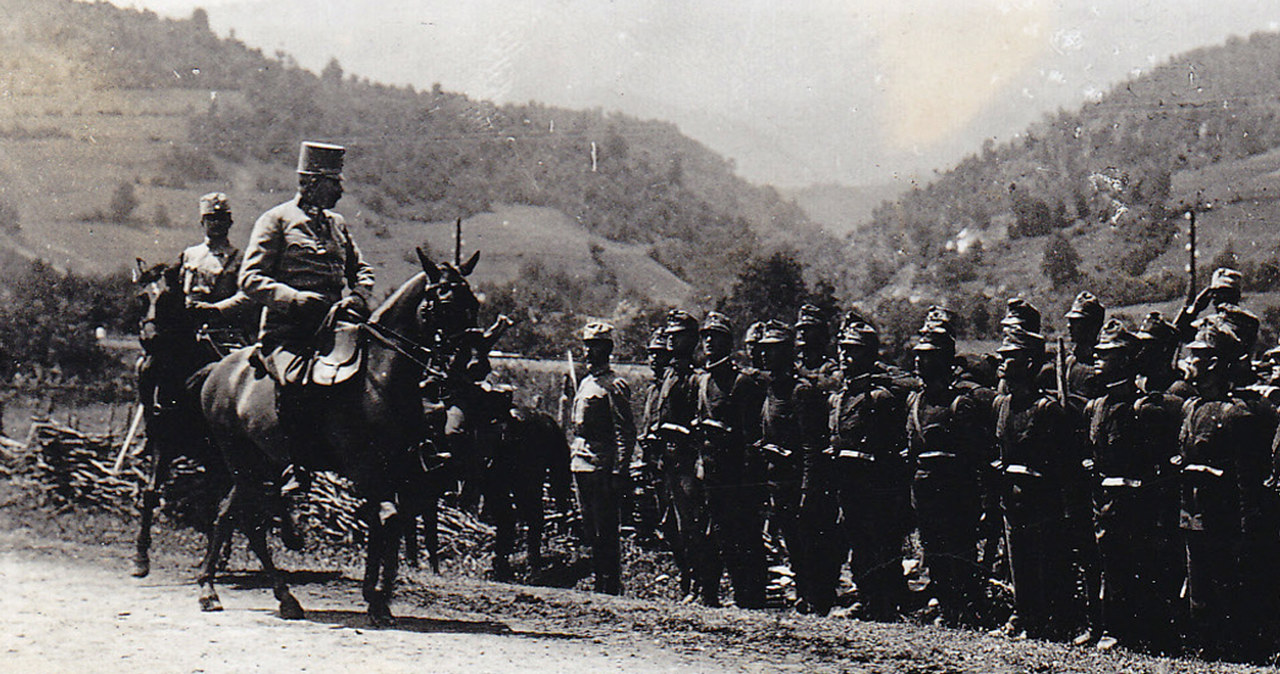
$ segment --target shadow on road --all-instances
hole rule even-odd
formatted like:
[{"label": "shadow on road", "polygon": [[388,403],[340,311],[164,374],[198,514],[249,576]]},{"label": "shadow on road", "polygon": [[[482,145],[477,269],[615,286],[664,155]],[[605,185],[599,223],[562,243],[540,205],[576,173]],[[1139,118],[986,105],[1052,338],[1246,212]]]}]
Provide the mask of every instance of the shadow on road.
[{"label": "shadow on road", "polygon": [[[270,589],[272,585],[268,576],[260,571],[235,571],[219,574],[217,581],[237,590],[256,589]],[[313,584],[323,584],[344,579],[343,573],[336,571],[295,570],[282,570],[281,573],[289,587]]]},{"label": "shadow on road", "polygon": [[563,633],[516,630],[503,622],[487,620],[468,620],[403,616],[396,617],[394,625],[388,628],[379,628],[374,626],[365,612],[342,610],[305,610],[305,619],[311,622],[345,628],[366,629],[391,629],[419,633],[444,633],[479,634],[546,639],[574,639],[585,638],[579,635]]}]

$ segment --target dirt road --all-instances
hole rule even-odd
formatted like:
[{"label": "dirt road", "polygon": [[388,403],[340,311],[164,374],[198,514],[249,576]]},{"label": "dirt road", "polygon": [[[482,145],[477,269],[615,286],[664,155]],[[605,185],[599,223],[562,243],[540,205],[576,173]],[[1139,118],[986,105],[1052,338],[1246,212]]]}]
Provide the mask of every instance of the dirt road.
[{"label": "dirt road", "polygon": [[688,669],[719,671],[717,663],[701,662],[661,649],[623,650],[572,635],[540,633],[515,624],[463,617],[450,613],[415,610],[393,630],[365,630],[365,618],[352,610],[361,606],[352,589],[338,597],[317,596],[304,586],[296,592],[308,610],[305,621],[283,621],[275,615],[275,600],[267,589],[222,590],[226,611],[206,615],[197,611],[193,584],[175,569],[165,569],[142,581],[129,578],[124,563],[76,545],[43,540],[26,530],[0,532],[0,669],[9,672],[247,672],[252,671],[363,672],[660,672]]}]

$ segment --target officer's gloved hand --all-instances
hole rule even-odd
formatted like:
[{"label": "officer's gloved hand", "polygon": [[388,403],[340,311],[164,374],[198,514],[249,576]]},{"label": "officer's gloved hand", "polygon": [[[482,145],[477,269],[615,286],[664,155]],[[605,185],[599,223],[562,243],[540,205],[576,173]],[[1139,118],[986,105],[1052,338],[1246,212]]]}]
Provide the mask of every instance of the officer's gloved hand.
[{"label": "officer's gloved hand", "polygon": [[364,298],[358,294],[350,294],[338,302],[338,316],[352,322],[362,322],[368,318],[370,312],[367,304]]}]

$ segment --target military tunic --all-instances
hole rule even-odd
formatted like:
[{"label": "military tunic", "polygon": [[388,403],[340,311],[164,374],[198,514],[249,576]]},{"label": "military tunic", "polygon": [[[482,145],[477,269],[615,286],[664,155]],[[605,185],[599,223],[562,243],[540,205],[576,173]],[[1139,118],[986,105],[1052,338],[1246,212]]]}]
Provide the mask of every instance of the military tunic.
[{"label": "military tunic", "polygon": [[714,565],[708,534],[705,494],[702,481],[702,469],[694,423],[697,413],[696,372],[689,359],[673,359],[664,374],[657,401],[657,432],[663,444],[660,469],[663,477],[664,490],[670,507],[666,515],[665,532],[672,545],[673,555],[682,572],[682,588],[687,594],[698,590],[704,601],[711,599],[712,588],[700,584],[709,574]]},{"label": "military tunic", "polygon": [[627,383],[606,366],[592,371],[580,383],[573,402],[571,415],[572,433],[570,469],[574,476],[587,540],[591,548],[596,591],[612,594],[621,594],[621,556],[619,542],[619,524],[620,492],[635,443],[636,431],[630,406],[630,392]]},{"label": "military tunic", "polygon": [[761,436],[758,442],[765,465],[766,484],[768,492],[768,530],[777,552],[785,551],[795,578],[797,593],[803,598],[807,592],[811,577],[810,561],[813,551],[829,542],[805,541],[800,529],[800,510],[805,458],[820,452],[826,432],[824,396],[807,381],[798,379],[793,371],[783,373],[771,373],[768,378],[761,410]]},{"label": "military tunic", "polygon": [[180,281],[186,305],[190,309],[197,301],[210,307],[203,317],[208,330],[219,333],[215,338],[240,345],[247,342],[251,328],[253,301],[238,289],[238,274],[242,259],[241,252],[232,245],[211,247],[207,241],[187,248],[179,256]]}]

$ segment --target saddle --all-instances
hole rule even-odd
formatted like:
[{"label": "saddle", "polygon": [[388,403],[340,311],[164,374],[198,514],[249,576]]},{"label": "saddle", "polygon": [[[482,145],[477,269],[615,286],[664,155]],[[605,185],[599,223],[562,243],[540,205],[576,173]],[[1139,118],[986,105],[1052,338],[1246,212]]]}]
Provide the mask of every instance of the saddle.
[{"label": "saddle", "polygon": [[321,335],[318,346],[314,351],[299,353],[286,347],[279,347],[268,353],[261,350],[260,346],[255,348],[258,359],[278,385],[300,385],[333,386],[347,381],[359,371],[362,364],[365,340],[360,325],[339,321],[332,330],[326,331]]}]

